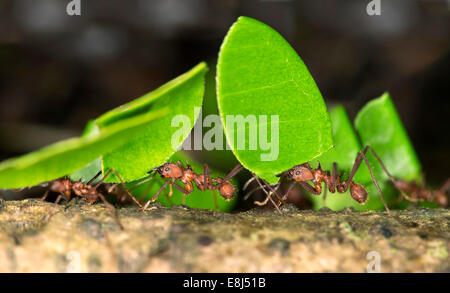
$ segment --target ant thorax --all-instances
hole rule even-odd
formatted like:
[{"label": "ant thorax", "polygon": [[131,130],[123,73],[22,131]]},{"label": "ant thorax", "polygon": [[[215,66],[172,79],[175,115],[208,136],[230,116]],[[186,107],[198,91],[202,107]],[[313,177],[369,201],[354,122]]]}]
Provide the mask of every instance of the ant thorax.
[{"label": "ant thorax", "polygon": [[320,183],[324,181],[326,182],[330,180],[329,175],[327,172],[325,172],[320,169],[317,169],[310,171],[313,177],[313,179],[312,180],[314,184]]},{"label": "ant thorax", "polygon": [[180,179],[183,183],[190,182],[194,180],[195,177],[196,179],[196,174],[191,170],[193,169],[188,168],[183,171],[183,172]]}]

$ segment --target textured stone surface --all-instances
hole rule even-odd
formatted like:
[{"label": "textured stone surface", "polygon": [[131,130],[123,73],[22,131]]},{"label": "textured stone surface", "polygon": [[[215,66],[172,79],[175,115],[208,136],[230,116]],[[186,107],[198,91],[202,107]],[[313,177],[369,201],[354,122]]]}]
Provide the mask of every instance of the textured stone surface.
[{"label": "textured stone surface", "polygon": [[385,212],[355,212],[351,210],[336,212],[325,210],[314,212],[285,208],[282,216],[276,212],[255,210],[243,213],[231,214],[197,210],[181,207],[167,208],[154,205],[151,210],[141,213],[134,207],[123,207],[116,210],[126,230],[121,231],[108,212],[103,204],[88,205],[81,201],[74,200],[58,206],[56,213],[46,225],[42,220],[52,207],[51,203],[32,199],[20,201],[0,201],[0,272],[64,272],[68,271],[95,272],[365,272],[369,262],[366,258],[368,251],[377,251],[381,256],[381,272],[450,272],[449,252],[450,226],[450,210],[415,209],[402,211],[393,211],[394,218],[389,218]]}]

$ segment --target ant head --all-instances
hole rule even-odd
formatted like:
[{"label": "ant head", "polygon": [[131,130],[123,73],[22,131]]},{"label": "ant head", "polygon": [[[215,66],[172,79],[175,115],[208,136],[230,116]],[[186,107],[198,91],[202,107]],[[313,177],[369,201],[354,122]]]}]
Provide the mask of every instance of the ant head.
[{"label": "ant head", "polygon": [[358,184],[352,182],[350,187],[350,191],[351,197],[359,203],[361,204],[365,204],[367,200],[367,192],[365,188],[362,185]]},{"label": "ant head", "polygon": [[287,171],[287,177],[297,182],[302,182],[311,180],[315,179],[310,169],[302,165],[297,165]]},{"label": "ant head", "polygon": [[234,186],[231,183],[227,182],[223,182],[219,188],[219,192],[221,196],[225,198],[226,201],[230,201],[233,197],[235,192]]},{"label": "ant head", "polygon": [[179,178],[181,177],[183,173],[180,167],[175,164],[171,163],[166,163],[161,166],[162,167],[157,168],[158,173],[163,177],[166,178]]}]

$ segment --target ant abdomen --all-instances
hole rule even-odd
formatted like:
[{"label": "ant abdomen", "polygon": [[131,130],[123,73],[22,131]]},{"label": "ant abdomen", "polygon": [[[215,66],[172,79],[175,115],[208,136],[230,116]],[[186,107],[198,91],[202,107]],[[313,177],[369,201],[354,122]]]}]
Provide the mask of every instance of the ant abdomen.
[{"label": "ant abdomen", "polygon": [[219,188],[219,192],[222,197],[223,197],[228,201],[229,201],[233,198],[235,191],[234,186],[229,182],[224,182]]},{"label": "ant abdomen", "polygon": [[361,184],[353,183],[352,181],[350,188],[350,194],[352,198],[356,201],[361,204],[365,204],[367,200],[368,194],[365,188]]}]

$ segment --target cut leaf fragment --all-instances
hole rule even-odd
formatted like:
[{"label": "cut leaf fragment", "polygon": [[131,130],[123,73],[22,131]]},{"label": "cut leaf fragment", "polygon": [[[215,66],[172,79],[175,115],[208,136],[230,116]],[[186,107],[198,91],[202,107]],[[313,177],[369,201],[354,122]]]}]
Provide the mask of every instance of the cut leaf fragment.
[{"label": "cut leaf fragment", "polygon": [[142,115],[128,119],[107,129],[100,134],[83,137],[64,140],[27,154],[20,157],[7,160],[0,163],[0,188],[17,188],[31,186],[61,177],[71,173],[84,166],[90,162],[119,146],[140,133],[159,118],[163,117],[169,111],[166,109],[161,109],[151,113]]},{"label": "cut leaf fragment", "polygon": [[[103,171],[113,168],[117,170],[122,179],[126,181],[133,181],[145,177],[148,171],[163,164],[172,156],[189,134],[198,116],[197,109],[201,109],[204,92],[204,79],[207,69],[206,63],[202,62],[189,71],[172,80],[155,90],[143,96],[109,111],[87,125],[84,135],[89,136],[103,131],[116,124],[142,113],[149,113],[166,106],[169,110],[169,114],[165,117],[160,119],[119,148],[98,160],[96,166],[100,166]],[[93,163],[76,172],[71,178],[90,178],[95,175],[93,165]],[[113,174],[107,178],[106,182],[119,182],[118,178]],[[176,131],[178,140],[172,142],[172,137]],[[183,123],[181,128],[178,122]],[[171,125],[173,120],[175,124]]]},{"label": "cut leaf fragment", "polygon": [[[281,35],[267,25],[252,18],[240,17],[231,27],[221,47],[217,68],[217,96],[220,113],[229,145],[242,165],[270,183],[275,183],[278,179],[275,175],[290,168],[294,165],[306,162],[318,156],[332,147],[332,130],[329,115],[320,92],[304,63],[295,51]],[[245,142],[238,138],[245,131]],[[230,117],[241,122],[231,121]]]},{"label": "cut leaf fragment", "polygon": [[[406,180],[420,180],[421,176],[421,165],[410,140],[398,114],[392,101],[388,93],[384,93],[382,96],[367,103],[359,112],[355,119],[354,123],[362,142],[363,146],[370,145],[377,153],[381,158],[389,171],[394,177]],[[373,155],[369,151],[368,159],[375,169],[382,169]],[[383,172],[376,171],[382,175],[383,180],[387,180],[387,175]]]},{"label": "cut leaf fragment", "polygon": [[[166,162],[177,150],[189,134],[195,123],[202,105],[204,90],[204,79],[207,68],[206,63],[202,62],[189,71],[144,96],[110,111],[95,120],[101,132],[129,117],[144,112],[157,110],[163,108],[169,108],[168,115],[160,119],[122,146],[104,156],[102,160],[103,171],[114,167],[125,181],[130,181],[145,177],[148,171]],[[108,182],[119,182],[115,176],[108,177]],[[178,139],[172,139],[175,134]]]}]

